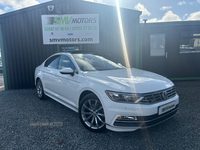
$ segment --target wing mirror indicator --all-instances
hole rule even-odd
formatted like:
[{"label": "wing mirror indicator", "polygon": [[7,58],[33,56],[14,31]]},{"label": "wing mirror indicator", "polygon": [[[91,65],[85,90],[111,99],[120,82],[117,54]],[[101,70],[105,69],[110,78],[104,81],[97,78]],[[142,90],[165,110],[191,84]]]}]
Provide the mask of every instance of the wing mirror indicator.
[{"label": "wing mirror indicator", "polygon": [[74,76],[74,70],[73,70],[70,68],[64,68],[60,70],[60,73],[63,74],[71,74],[69,75]]}]

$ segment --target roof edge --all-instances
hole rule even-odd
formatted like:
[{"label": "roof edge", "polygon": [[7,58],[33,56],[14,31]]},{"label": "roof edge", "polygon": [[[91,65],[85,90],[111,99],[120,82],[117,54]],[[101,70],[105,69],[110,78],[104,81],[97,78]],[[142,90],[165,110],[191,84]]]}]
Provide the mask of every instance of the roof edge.
[{"label": "roof edge", "polygon": [[[51,5],[55,4],[59,2],[67,2],[65,1],[74,2],[89,3],[93,5],[103,5],[107,7],[115,7],[117,6],[113,6],[100,3],[96,3],[87,1],[79,0],[59,0],[55,1],[54,0],[47,2],[36,5],[35,5],[28,7],[17,10],[10,12],[0,15],[0,19],[9,16],[22,13],[28,11],[36,9],[34,8],[39,8],[43,7],[47,5]],[[120,7],[121,9],[133,11],[137,13],[139,15],[141,15],[142,12],[140,11],[126,8]]]},{"label": "roof edge", "polygon": [[179,26],[186,25],[184,26],[191,25],[200,25],[200,20],[195,20],[191,21],[180,21],[166,22],[162,22],[148,23],[144,24],[146,23],[141,23],[140,26],[143,27],[156,27],[160,26],[158,27],[167,26]]}]

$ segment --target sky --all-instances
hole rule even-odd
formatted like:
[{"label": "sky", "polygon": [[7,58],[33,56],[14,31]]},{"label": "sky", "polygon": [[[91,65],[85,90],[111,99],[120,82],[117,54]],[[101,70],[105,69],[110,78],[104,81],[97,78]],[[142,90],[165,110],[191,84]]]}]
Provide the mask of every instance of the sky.
[{"label": "sky", "polygon": [[[142,11],[142,14],[140,18],[141,22],[144,19],[148,19],[148,23],[155,22],[181,21],[200,20],[200,0],[148,0],[118,0],[120,4],[120,7],[136,10]],[[35,5],[46,2],[51,0],[0,0],[0,14],[2,14],[20,9],[34,5]],[[108,5],[116,6],[116,0],[86,0],[84,1],[89,1],[97,3],[102,3]]]}]

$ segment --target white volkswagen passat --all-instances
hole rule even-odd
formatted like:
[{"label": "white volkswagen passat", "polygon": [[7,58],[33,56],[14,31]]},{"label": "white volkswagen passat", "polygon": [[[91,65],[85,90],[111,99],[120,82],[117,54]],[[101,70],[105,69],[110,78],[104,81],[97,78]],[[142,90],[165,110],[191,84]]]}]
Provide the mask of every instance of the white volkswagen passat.
[{"label": "white volkswagen passat", "polygon": [[166,120],[174,116],[178,111],[179,97],[172,82],[166,78],[157,74],[133,68],[126,68],[107,59],[98,55],[88,54],[82,54],[58,53],[51,56],[35,69],[35,81],[38,97],[43,100],[47,96],[55,100],[64,105],[79,113],[79,116],[82,123],[89,131],[100,132],[106,129],[106,128],[115,131],[133,131],[138,129],[150,127]]}]

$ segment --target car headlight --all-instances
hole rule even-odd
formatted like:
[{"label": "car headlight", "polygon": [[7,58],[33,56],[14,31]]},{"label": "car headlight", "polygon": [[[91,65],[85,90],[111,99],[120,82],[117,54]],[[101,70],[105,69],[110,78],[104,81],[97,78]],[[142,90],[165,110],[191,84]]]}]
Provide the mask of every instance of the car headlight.
[{"label": "car headlight", "polygon": [[116,102],[127,103],[137,103],[141,101],[144,97],[143,97],[139,94],[134,94],[124,93],[109,91],[105,91],[108,97],[112,100]]}]

